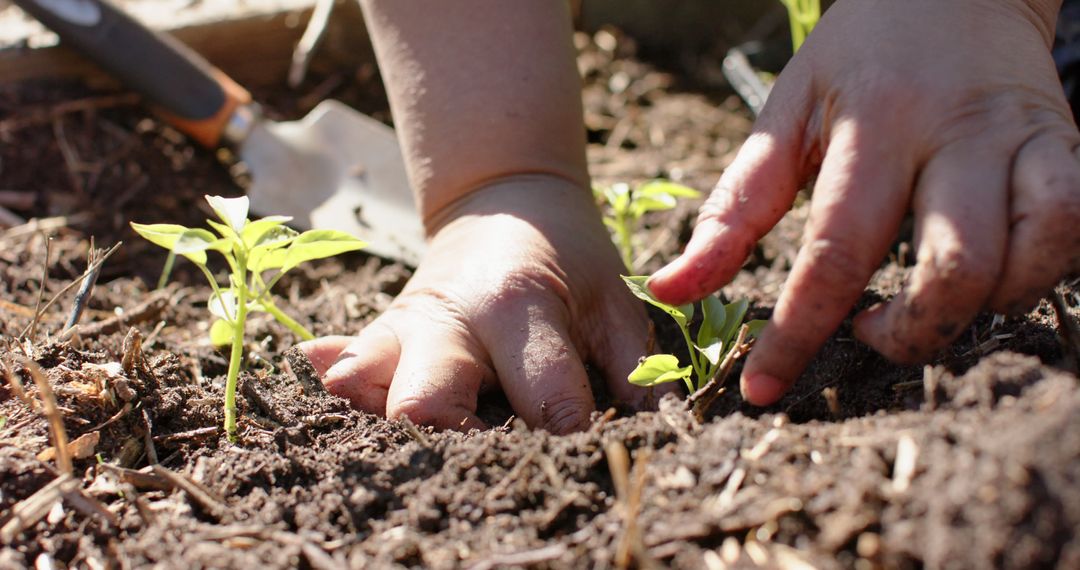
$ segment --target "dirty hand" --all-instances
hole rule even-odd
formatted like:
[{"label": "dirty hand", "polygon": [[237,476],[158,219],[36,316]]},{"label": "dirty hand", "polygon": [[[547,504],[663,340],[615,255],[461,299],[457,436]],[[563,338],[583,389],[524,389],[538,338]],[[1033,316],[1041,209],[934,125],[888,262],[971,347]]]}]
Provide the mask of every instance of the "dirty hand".
[{"label": "dirty hand", "polygon": [[485,427],[475,414],[480,390],[500,384],[516,413],[530,425],[561,434],[587,427],[594,402],[583,362],[593,361],[604,373],[614,397],[631,404],[642,404],[647,391],[628,384],[626,378],[646,349],[648,326],[642,305],[629,295],[619,276],[623,267],[587,190],[551,177],[527,176],[483,188],[454,206],[448,222],[435,232],[420,268],[388,310],[354,337],[327,337],[301,344],[332,392],[348,399],[359,409],[393,418],[405,415],[415,422],[453,430]]},{"label": "dirty hand", "polygon": [[680,303],[701,297],[729,282],[759,238],[777,222],[791,204],[799,187],[818,173],[803,246],[769,324],[749,358],[742,377],[742,393],[752,403],[765,406],[781,397],[848,313],[888,250],[908,209],[914,212],[917,263],[902,294],[861,314],[855,320],[856,336],[891,359],[908,363],[924,360],[958,336],[981,308],[1016,314],[1031,306],[1068,272],[1080,269],[1080,165],[1076,152],[1080,141],[1049,54],[1059,0],[909,0],[901,2],[841,0],[833,6],[778,81],[754,132],[705,205],[685,254],[652,278],[650,285],[660,300]]}]

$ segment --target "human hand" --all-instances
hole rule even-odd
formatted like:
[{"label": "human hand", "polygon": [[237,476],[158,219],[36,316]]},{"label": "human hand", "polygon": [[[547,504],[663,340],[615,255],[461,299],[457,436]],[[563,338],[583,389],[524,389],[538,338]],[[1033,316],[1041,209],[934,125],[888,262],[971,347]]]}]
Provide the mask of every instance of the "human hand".
[{"label": "human hand", "polygon": [[646,350],[648,326],[643,306],[630,295],[619,277],[622,266],[588,191],[553,177],[522,176],[474,192],[443,217],[449,220],[435,232],[421,266],[390,308],[354,337],[327,337],[301,344],[331,392],[350,400],[356,408],[393,418],[405,416],[418,423],[453,429],[484,428],[484,423],[475,415],[479,391],[500,384],[516,413],[530,425],[561,434],[585,428],[595,405],[583,362],[594,362],[605,374],[609,388],[617,399],[639,406],[648,393],[625,380]]},{"label": "human hand", "polygon": [[777,82],[753,133],[706,203],[685,254],[653,277],[649,284],[658,299],[681,304],[702,297],[730,281],[759,238],[787,212],[799,188],[818,172],[804,243],[770,322],[747,361],[741,382],[744,398],[757,405],[768,405],[781,397],[848,313],[890,247],[909,208],[915,213],[917,263],[904,290],[890,301],[859,314],[854,323],[857,338],[900,363],[926,360],[961,333],[981,308],[1016,314],[1031,306],[1067,273],[1080,269],[1080,141],[1049,54],[1060,0],[908,0],[901,2],[841,0],[832,7]]}]

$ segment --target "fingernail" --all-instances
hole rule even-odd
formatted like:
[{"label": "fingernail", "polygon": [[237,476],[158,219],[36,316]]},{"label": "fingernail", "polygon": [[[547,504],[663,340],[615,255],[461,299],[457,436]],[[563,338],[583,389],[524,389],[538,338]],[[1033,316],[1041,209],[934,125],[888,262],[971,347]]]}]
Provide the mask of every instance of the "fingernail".
[{"label": "fingernail", "polygon": [[786,383],[770,375],[759,373],[743,377],[740,387],[743,398],[752,404],[758,406],[766,406],[775,402],[785,393],[788,387]]}]

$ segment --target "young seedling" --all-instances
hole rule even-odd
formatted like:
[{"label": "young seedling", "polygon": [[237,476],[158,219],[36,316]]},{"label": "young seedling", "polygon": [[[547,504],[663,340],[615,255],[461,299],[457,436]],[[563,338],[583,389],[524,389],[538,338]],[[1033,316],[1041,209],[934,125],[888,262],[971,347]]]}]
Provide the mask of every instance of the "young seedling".
[{"label": "young seedling", "polygon": [[701,193],[691,188],[666,180],[654,180],[632,189],[626,183],[617,183],[609,187],[593,186],[593,192],[598,202],[604,210],[603,221],[611,231],[626,268],[632,271],[635,251],[633,240],[634,233],[638,230],[641,218],[648,212],[666,210],[674,208],[679,198],[697,198]]},{"label": "young seedling", "polygon": [[[688,348],[690,364],[683,367],[677,357],[670,354],[651,355],[643,359],[627,379],[633,384],[648,387],[675,381],[684,381],[691,395],[701,390],[721,368],[728,353],[739,346],[735,341],[750,303],[745,299],[726,304],[713,296],[707,297],[700,302],[701,322],[695,336],[691,335],[690,324],[696,311],[693,304],[674,306],[666,304],[656,299],[646,285],[647,276],[622,276],[632,293],[638,298],[663,310],[678,324]],[[767,322],[762,320],[753,320],[746,323],[748,336],[756,335]]]},{"label": "young seedling", "polygon": [[821,18],[820,0],[781,0],[788,10],[792,39],[793,51],[797,51]]},{"label": "young seedling", "polygon": [[[289,271],[304,262],[360,249],[366,244],[349,234],[334,230],[313,230],[300,233],[284,225],[292,219],[287,216],[271,216],[253,221],[247,220],[249,205],[248,197],[230,198],[206,196],[208,203],[221,221],[206,220],[218,235],[204,229],[186,227],[174,224],[131,224],[134,230],[144,238],[192,261],[205,275],[213,290],[208,302],[208,309],[216,318],[210,329],[210,341],[217,346],[232,345],[225,389],[225,430],[230,441],[235,441],[236,425],[235,395],[243,352],[245,326],[248,315],[255,310],[267,312],[301,338],[307,341],[315,337],[309,331],[278,308],[269,291]],[[224,257],[230,270],[227,286],[220,286],[206,266],[208,251],[216,251]]]}]

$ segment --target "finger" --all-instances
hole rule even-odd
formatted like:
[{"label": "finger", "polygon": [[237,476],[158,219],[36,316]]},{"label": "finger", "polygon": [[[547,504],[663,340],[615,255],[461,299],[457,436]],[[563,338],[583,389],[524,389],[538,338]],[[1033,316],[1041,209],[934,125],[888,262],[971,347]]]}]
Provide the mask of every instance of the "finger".
[{"label": "finger", "polygon": [[585,429],[590,423],[590,415],[596,407],[582,360],[568,331],[569,316],[566,307],[540,284],[523,283],[508,287],[506,293],[492,303],[492,310],[476,329],[481,342],[486,346],[499,379],[514,410],[531,426],[543,428],[555,434],[564,434]]},{"label": "finger", "polygon": [[1080,167],[1075,150],[1078,143],[1075,132],[1068,134],[1062,133],[1039,136],[1026,143],[1018,152],[1012,174],[1011,230],[1005,265],[998,288],[992,295],[991,305],[997,312],[1018,313],[1031,307],[1069,272],[1080,270]]},{"label": "finger", "polygon": [[809,113],[809,79],[789,74],[781,76],[752,134],[744,144],[733,163],[725,172],[701,210],[693,234],[682,255],[649,278],[648,286],[661,301],[673,304],[685,304],[707,296],[731,280],[760,238],[772,228],[789,209],[799,188],[806,180],[808,168],[806,157],[809,153],[804,143]]},{"label": "finger", "polygon": [[802,372],[821,346],[845,317],[884,256],[903,216],[915,170],[914,161],[902,156],[886,144],[875,121],[840,120],[833,128],[833,136],[816,186],[803,245],[770,321],[749,357],[743,373],[741,385],[743,396],[754,405],[766,405],[778,400]]},{"label": "finger", "polygon": [[322,337],[300,343],[296,346],[305,354],[316,370],[317,374],[321,377],[338,359],[340,354],[356,339],[351,336],[336,335]]},{"label": "finger", "polygon": [[[380,320],[376,320],[360,331],[356,337],[347,338],[351,341],[343,347],[332,364],[327,368],[322,381],[331,393],[349,400],[354,408],[378,415],[385,415],[387,394],[400,353],[400,344],[392,329]],[[333,345],[337,341],[327,341],[327,345]]]},{"label": "finger", "polygon": [[438,429],[451,429],[465,431],[473,429],[486,429],[487,424],[476,416],[478,394],[484,382],[492,380],[494,375],[481,356],[469,348],[469,343],[462,332],[425,319],[412,322],[402,327],[402,336],[409,339],[402,346],[400,359],[387,396],[386,413],[388,418],[394,419],[405,416],[415,423],[432,426]]},{"label": "finger", "polygon": [[911,363],[926,360],[961,333],[989,298],[1002,267],[1007,235],[1008,148],[989,140],[985,143],[960,143],[942,150],[924,167],[916,192],[914,208],[918,246],[916,265],[904,290],[889,302],[869,310],[855,320],[856,337],[894,361]]},{"label": "finger", "polygon": [[650,322],[640,302],[631,297],[628,303],[621,295],[616,301],[609,302],[601,311],[602,315],[598,322],[603,323],[602,330],[592,331],[593,342],[589,344],[592,360],[603,372],[609,391],[617,402],[629,405],[639,410],[651,407],[666,393],[679,391],[676,384],[666,384],[650,389],[637,386],[629,383],[628,376],[637,366],[640,358],[649,354]]}]

